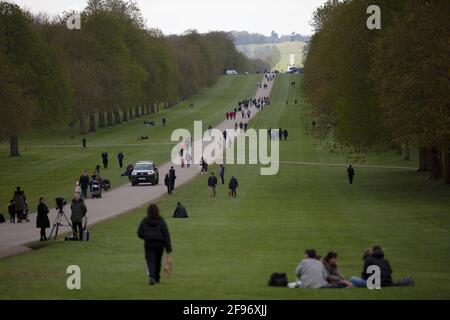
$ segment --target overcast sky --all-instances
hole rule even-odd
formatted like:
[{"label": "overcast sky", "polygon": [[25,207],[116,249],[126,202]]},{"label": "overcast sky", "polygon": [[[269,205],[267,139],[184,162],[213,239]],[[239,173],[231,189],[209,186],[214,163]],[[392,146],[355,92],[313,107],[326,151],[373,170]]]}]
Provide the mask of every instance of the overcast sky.
[{"label": "overcast sky", "polygon": [[[149,27],[156,27],[160,29],[166,34],[180,33],[189,29],[196,29],[200,32],[215,31],[215,30],[226,31],[236,30],[262,33],[268,35],[273,29],[280,34],[288,34],[295,32],[307,35],[311,34],[312,29],[309,24],[313,11],[326,0],[136,0]],[[55,15],[71,9],[82,10],[86,4],[86,0],[6,0],[14,2],[28,9],[34,13],[43,12]]]}]

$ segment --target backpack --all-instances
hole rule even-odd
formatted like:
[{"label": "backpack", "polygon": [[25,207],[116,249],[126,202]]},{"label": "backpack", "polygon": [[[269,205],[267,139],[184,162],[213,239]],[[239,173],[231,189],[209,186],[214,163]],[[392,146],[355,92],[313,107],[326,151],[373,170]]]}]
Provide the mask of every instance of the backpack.
[{"label": "backpack", "polygon": [[286,273],[272,273],[269,280],[268,285],[274,287],[286,287],[288,283],[288,279]]},{"label": "backpack", "polygon": [[160,226],[158,225],[151,226],[147,225],[145,231],[145,240],[148,241],[160,241],[164,240],[164,238],[161,231]]},{"label": "backpack", "polygon": [[5,223],[6,222],[5,218],[3,214],[0,214],[0,223]]}]

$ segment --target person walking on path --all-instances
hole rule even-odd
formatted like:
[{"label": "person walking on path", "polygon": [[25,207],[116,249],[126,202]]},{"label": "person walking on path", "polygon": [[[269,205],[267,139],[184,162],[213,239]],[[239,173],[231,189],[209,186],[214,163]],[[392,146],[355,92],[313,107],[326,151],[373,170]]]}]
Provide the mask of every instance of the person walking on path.
[{"label": "person walking on path", "polygon": [[16,214],[14,205],[14,201],[12,200],[10,200],[10,202],[8,206],[8,212],[10,216],[10,223],[15,223]]},{"label": "person walking on path", "polygon": [[22,191],[20,186],[18,186],[15,191],[13,196],[14,208],[18,221],[18,223],[21,223],[23,219],[27,219],[24,215],[26,210],[27,210],[26,200],[26,196],[24,192],[25,191]]},{"label": "person walking on path", "polygon": [[160,283],[160,275],[162,258],[165,248],[167,255],[166,263],[164,270],[169,276],[172,268],[172,260],[171,256],[172,248],[169,230],[163,218],[160,216],[159,209],[156,204],[150,204],[147,210],[147,215],[141,222],[138,228],[137,233],[138,237],[144,240],[144,244],[145,256],[147,264],[147,272],[149,279],[149,285]]},{"label": "person walking on path", "polygon": [[122,151],[120,151],[117,156],[118,157],[119,165],[120,168],[123,168],[123,165],[124,155]]},{"label": "person walking on path", "polygon": [[36,227],[40,229],[40,241],[45,241],[47,240],[46,233],[46,228],[50,228],[50,222],[48,216],[49,210],[45,202],[46,202],[44,197],[40,197],[39,202],[37,209]]},{"label": "person walking on path", "polygon": [[222,163],[219,167],[219,177],[220,175],[222,185],[224,185],[224,178],[225,168],[223,164]]},{"label": "person walking on path", "polygon": [[171,187],[171,183],[170,179],[169,174],[167,174],[165,175],[164,184],[165,184],[167,188],[167,192],[169,195],[172,194]]},{"label": "person walking on path", "polygon": [[355,171],[353,167],[351,166],[353,165],[349,165],[348,169],[347,170],[348,177],[350,185],[351,184],[353,184],[354,174],[355,176]]},{"label": "person walking on path", "polygon": [[232,176],[229,182],[229,196],[236,199],[237,195],[236,189],[237,189],[239,185],[237,179],[233,176]]},{"label": "person walking on path", "polygon": [[73,198],[70,206],[71,210],[71,217],[73,233],[73,234],[76,238],[78,233],[79,235],[78,239],[81,240],[82,238],[82,233],[83,229],[82,225],[83,219],[85,216],[87,212],[87,208],[82,198],[77,194],[75,194],[74,198]]},{"label": "person walking on path", "polygon": [[211,174],[208,179],[208,187],[210,188],[211,192],[211,196],[214,197],[216,196],[216,187],[218,183],[217,179],[214,174],[214,172],[211,172]]},{"label": "person walking on path", "polygon": [[170,194],[172,194],[175,186],[176,174],[175,170],[172,166],[169,171],[170,184],[170,188],[171,192]]},{"label": "person walking on path", "polygon": [[81,189],[81,196],[82,198],[86,198],[87,197],[88,189],[90,183],[90,179],[88,175],[86,170],[83,170],[83,172],[79,180],[79,184]]},{"label": "person walking on path", "polygon": [[103,152],[101,155],[104,169],[107,169],[108,167],[108,154],[107,152]]}]

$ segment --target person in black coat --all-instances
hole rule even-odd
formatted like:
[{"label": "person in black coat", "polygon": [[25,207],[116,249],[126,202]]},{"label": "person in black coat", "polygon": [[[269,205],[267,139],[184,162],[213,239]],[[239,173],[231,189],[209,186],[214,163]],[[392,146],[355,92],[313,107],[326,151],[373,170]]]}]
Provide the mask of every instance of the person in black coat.
[{"label": "person in black coat", "polygon": [[123,168],[123,163],[124,155],[122,151],[120,151],[117,156],[118,157],[119,165],[120,168]]},{"label": "person in black coat", "polygon": [[159,209],[156,204],[150,204],[147,210],[147,217],[142,220],[137,231],[138,237],[144,240],[145,256],[147,264],[149,280],[149,284],[153,285],[160,282],[160,277],[161,263],[164,250],[165,249],[168,256],[167,267],[169,273],[171,268],[171,255],[172,249],[169,231],[167,225],[162,217],[160,216]]},{"label": "person in black coat", "polygon": [[233,176],[232,176],[229,182],[229,196],[235,198],[237,197],[237,194],[236,189],[239,187],[237,179]]},{"label": "person in black coat", "polygon": [[164,183],[165,184],[167,188],[167,192],[168,194],[172,194],[171,185],[171,181],[169,175],[170,174],[166,174],[165,176]]},{"label": "person in black coat", "polygon": [[179,202],[177,202],[177,205],[174,212],[173,217],[174,218],[188,218],[188,216],[186,208]]},{"label": "person in black coat", "polygon": [[173,169],[173,165],[169,171],[170,185],[171,193],[173,192],[175,184],[176,177],[176,173],[174,167]]},{"label": "person in black coat", "polygon": [[101,155],[104,169],[107,169],[108,167],[108,154],[107,152],[103,152]]},{"label": "person in black coat", "polygon": [[81,189],[81,196],[82,198],[86,198],[87,196],[88,189],[90,182],[90,180],[89,175],[88,175],[86,170],[84,170],[79,180],[79,184]]},{"label": "person in black coat", "polygon": [[45,241],[47,240],[46,233],[46,228],[50,228],[50,222],[48,216],[49,210],[46,204],[45,203],[45,199],[44,197],[40,197],[39,202],[37,209],[36,227],[40,229],[40,241]]},{"label": "person in black coat", "polygon": [[347,170],[348,177],[350,185],[351,184],[353,184],[353,180],[355,173],[355,171],[351,164]]},{"label": "person in black coat", "polygon": [[211,174],[208,179],[208,187],[210,188],[211,192],[211,196],[214,197],[216,196],[216,187],[218,183],[218,181],[214,174],[214,172],[211,172]]},{"label": "person in black coat", "polygon": [[380,246],[374,246],[372,249],[372,255],[365,259],[363,268],[362,277],[365,281],[372,275],[367,273],[367,268],[370,266],[375,265],[379,267],[381,272],[381,286],[384,287],[393,285],[392,275],[393,271],[388,260],[384,258],[384,252]]}]

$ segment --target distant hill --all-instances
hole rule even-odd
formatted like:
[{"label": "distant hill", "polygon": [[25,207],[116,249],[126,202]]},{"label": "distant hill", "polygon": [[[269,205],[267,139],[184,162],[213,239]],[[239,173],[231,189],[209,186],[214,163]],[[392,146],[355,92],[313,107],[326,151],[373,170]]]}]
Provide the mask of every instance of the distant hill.
[{"label": "distant hill", "polygon": [[246,31],[231,31],[229,33],[233,39],[233,40],[236,45],[259,44],[280,43],[292,41],[301,42],[307,42],[311,39],[307,36],[304,36],[300,34],[294,33],[287,35],[283,35],[279,36],[274,30],[269,37],[262,34],[256,33],[250,33]]}]

